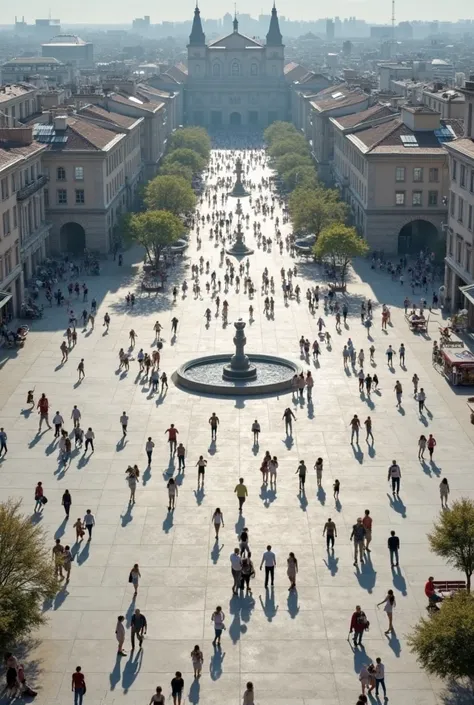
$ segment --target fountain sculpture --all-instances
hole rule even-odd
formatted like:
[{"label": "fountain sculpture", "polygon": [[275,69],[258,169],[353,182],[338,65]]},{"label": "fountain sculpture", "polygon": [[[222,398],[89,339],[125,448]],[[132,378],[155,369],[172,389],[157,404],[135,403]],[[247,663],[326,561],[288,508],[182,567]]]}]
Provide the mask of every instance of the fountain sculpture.
[{"label": "fountain sculpture", "polygon": [[226,250],[227,254],[240,258],[253,254],[253,250],[247,247],[244,241],[244,234],[242,230],[241,218],[242,214],[242,206],[239,198],[248,197],[249,193],[245,189],[242,183],[242,174],[243,170],[241,158],[236,159],[236,181],[232,190],[229,195],[238,198],[236,210],[236,213],[238,217],[237,228],[235,232],[235,240],[231,247]]}]

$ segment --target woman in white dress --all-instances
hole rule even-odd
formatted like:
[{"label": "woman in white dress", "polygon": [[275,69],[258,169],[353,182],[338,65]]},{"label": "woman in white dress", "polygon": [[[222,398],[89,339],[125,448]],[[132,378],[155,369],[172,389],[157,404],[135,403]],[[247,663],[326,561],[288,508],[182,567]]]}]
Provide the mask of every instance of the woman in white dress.
[{"label": "woman in white dress", "polygon": [[393,628],[393,609],[395,608],[396,604],[394,595],[393,590],[389,589],[386,596],[381,602],[377,604],[377,608],[384,603],[384,611],[386,612],[388,619],[388,629],[383,633],[387,634],[394,631]]},{"label": "woman in white dress", "polygon": [[442,508],[448,508],[448,496],[450,492],[449,484],[447,478],[443,478],[441,481],[439,486],[441,503]]}]

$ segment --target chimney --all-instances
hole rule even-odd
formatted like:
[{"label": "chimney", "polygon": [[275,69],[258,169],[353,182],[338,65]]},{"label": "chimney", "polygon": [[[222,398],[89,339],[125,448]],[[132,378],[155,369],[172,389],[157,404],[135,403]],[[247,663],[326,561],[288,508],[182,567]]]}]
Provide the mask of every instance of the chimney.
[{"label": "chimney", "polygon": [[53,122],[55,131],[65,131],[67,128],[67,115],[57,115],[56,117],[55,115]]},{"label": "chimney", "polygon": [[32,133],[34,128],[30,127],[22,127],[20,128],[0,128],[0,142],[5,142],[19,146],[26,146],[31,144],[33,140]]}]

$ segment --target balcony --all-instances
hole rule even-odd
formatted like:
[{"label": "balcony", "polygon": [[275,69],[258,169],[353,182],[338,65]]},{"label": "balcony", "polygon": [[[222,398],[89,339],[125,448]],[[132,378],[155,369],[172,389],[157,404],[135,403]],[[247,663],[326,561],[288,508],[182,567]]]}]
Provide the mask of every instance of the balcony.
[{"label": "balcony", "polygon": [[46,185],[48,181],[48,177],[44,175],[39,175],[37,179],[31,182],[23,187],[17,191],[17,201],[22,201],[26,199],[32,195],[37,191],[42,188]]}]

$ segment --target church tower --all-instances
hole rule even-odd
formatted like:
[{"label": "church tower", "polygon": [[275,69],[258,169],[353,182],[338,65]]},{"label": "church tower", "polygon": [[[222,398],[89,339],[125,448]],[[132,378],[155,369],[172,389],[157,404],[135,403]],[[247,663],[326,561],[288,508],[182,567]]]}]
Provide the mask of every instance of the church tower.
[{"label": "church tower", "polygon": [[266,46],[272,46],[277,47],[283,46],[282,39],[282,35],[280,31],[278,17],[276,8],[274,3],[271,13],[271,17],[270,21],[269,30],[266,36]]},{"label": "church tower", "polygon": [[265,52],[266,54],[266,72],[267,76],[277,79],[283,79],[284,75],[284,46],[282,40],[282,36],[279,25],[277,10],[274,3],[271,13],[269,29],[266,38]]},{"label": "church tower", "polygon": [[206,68],[206,50],[205,35],[202,26],[199,7],[196,3],[191,33],[189,37],[189,43],[187,47],[188,53],[188,68],[189,76],[195,79],[205,78]]}]

